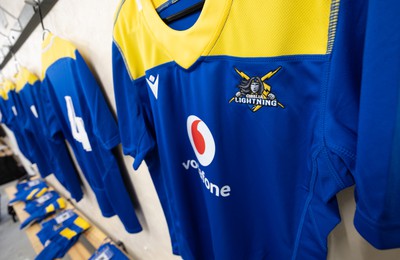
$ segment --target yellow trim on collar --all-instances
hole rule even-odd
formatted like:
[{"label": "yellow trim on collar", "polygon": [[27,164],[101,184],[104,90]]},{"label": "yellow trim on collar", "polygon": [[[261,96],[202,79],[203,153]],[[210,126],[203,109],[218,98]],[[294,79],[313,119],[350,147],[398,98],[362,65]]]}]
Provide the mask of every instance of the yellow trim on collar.
[{"label": "yellow trim on collar", "polygon": [[224,25],[224,21],[228,15],[232,0],[223,0],[213,1],[207,0],[199,17],[195,24],[189,29],[182,31],[175,30],[166,25],[158,15],[151,0],[127,0],[122,3],[115,25],[113,34],[115,43],[120,49],[124,57],[131,77],[135,79],[143,75],[147,69],[160,65],[167,62],[174,61],[182,67],[186,69],[192,65],[203,55],[207,55],[217,38]]},{"label": "yellow trim on collar", "polygon": [[75,54],[76,48],[73,44],[68,41],[56,36],[51,33],[48,33],[45,39],[42,44],[42,67],[41,80],[43,80],[46,72],[49,67],[55,62],[60,59],[68,57],[74,59],[76,58]]},{"label": "yellow trim on collar", "polygon": [[16,76],[16,84],[15,82],[16,88],[15,86],[16,92],[17,92],[21,91],[28,82],[31,86],[32,85],[38,80],[38,77],[25,68],[23,67],[22,66]]}]

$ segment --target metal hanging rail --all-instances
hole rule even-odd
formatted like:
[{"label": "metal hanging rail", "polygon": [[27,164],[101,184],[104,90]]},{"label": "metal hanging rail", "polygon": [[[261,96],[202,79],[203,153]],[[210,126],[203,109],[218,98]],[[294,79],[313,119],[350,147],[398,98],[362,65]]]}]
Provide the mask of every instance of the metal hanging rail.
[{"label": "metal hanging rail", "polygon": [[41,22],[41,18],[39,12],[39,6],[40,8],[43,19],[46,16],[57,2],[59,0],[43,0],[39,3],[31,1],[25,1],[25,3],[32,5],[34,9],[34,14],[26,25],[22,30],[18,38],[13,45],[9,46],[9,51],[5,56],[0,66],[0,70],[4,68],[9,61],[13,56],[21,47],[29,37],[31,34]]}]

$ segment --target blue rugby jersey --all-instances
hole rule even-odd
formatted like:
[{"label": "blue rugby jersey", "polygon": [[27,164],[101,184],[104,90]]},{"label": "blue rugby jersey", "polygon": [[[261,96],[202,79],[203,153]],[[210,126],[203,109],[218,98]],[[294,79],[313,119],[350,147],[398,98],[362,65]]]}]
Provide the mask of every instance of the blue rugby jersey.
[{"label": "blue rugby jersey", "polygon": [[[60,182],[70,193],[72,198],[73,198],[78,202],[83,196],[79,178],[64,141],[60,139],[49,139],[46,134],[47,125],[45,125],[45,120],[40,119],[45,117],[44,113],[46,113],[41,98],[40,80],[25,68],[20,68],[19,72],[16,77],[16,91],[20,101],[20,109],[25,115],[25,123],[24,130],[32,134],[35,140],[40,146],[44,158],[47,164],[49,164],[50,172],[53,173]],[[40,154],[35,155],[40,157]]]},{"label": "blue rugby jersey", "polygon": [[141,226],[136,216],[132,202],[125,187],[117,161],[111,150],[119,144],[120,140],[117,125],[95,79],[79,52],[71,43],[49,33],[43,43],[42,66],[42,92],[46,124],[48,128],[48,135],[53,139],[64,138],[70,143],[80,167],[95,194],[103,216],[110,217],[116,214],[121,220],[128,232],[133,233],[141,231]]},{"label": "blue rugby jersey", "polygon": [[2,116],[2,122],[13,132],[17,142],[19,148],[23,155],[32,163],[37,163],[39,169],[43,178],[50,173],[46,163],[42,159],[40,150],[31,134],[25,131],[24,127],[25,125],[25,116],[20,107],[20,101],[17,96],[15,92],[15,87],[14,83],[9,80],[5,80],[1,85],[2,91],[0,92],[1,96],[0,100],[0,104]]},{"label": "blue rugby jersey", "polygon": [[[156,186],[169,226],[172,240],[184,259],[326,259],[327,236],[340,220],[336,196],[341,190],[355,183],[358,201],[355,225],[362,235],[377,248],[400,247],[399,200],[399,121],[398,50],[399,20],[394,17],[400,5],[394,1],[319,1],[315,0],[301,1],[206,1],[197,20],[189,19],[193,24],[175,24],[172,29],[162,21],[155,10],[167,1],[123,0],[117,12],[113,35],[113,62],[114,86],[120,133],[125,154],[135,157],[135,170],[145,160],[153,177],[157,176]],[[379,99],[380,89],[384,89],[383,98]],[[390,10],[388,17],[383,10]]]}]

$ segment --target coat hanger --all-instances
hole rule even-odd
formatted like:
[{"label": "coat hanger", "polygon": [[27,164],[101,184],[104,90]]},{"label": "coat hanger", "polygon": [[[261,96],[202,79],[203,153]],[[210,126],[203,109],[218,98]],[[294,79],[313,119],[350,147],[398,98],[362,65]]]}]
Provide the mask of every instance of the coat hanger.
[{"label": "coat hanger", "polygon": [[14,61],[16,72],[15,74],[17,75],[20,71],[20,65],[18,60],[14,52],[10,49],[10,52],[14,60]]},{"label": "coat hanger", "polygon": [[42,40],[44,41],[46,34],[51,33],[51,31],[49,29],[45,28],[43,20],[42,10],[41,9],[40,0],[34,0],[35,3],[34,8],[36,12],[36,9],[39,15],[41,25],[42,29]]},{"label": "coat hanger", "polygon": [[201,0],[201,1],[187,8],[167,17],[163,19],[164,23],[169,24],[172,22],[182,18],[193,13],[202,9],[204,5],[205,1],[206,0]]}]

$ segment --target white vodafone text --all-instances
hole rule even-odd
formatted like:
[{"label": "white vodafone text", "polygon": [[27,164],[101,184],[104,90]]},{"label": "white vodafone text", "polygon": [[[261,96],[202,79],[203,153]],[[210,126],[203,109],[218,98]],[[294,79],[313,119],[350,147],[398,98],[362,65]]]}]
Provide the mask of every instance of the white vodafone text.
[{"label": "white vodafone text", "polygon": [[230,196],[231,189],[229,185],[226,185],[220,188],[218,185],[211,182],[208,179],[205,175],[205,172],[199,168],[199,164],[194,160],[187,160],[187,162],[183,162],[182,164],[185,169],[189,171],[190,167],[197,170],[200,178],[209,192],[217,197],[221,196],[222,197],[226,197]]}]

